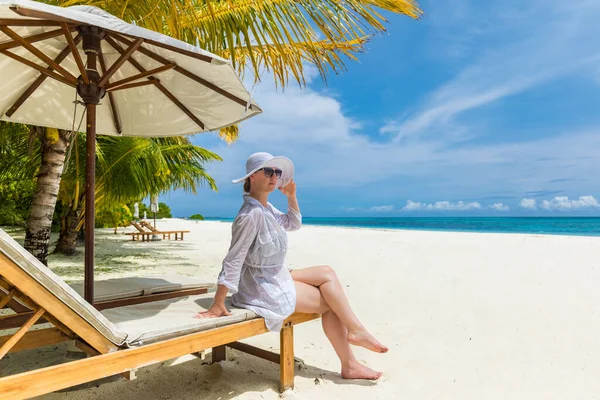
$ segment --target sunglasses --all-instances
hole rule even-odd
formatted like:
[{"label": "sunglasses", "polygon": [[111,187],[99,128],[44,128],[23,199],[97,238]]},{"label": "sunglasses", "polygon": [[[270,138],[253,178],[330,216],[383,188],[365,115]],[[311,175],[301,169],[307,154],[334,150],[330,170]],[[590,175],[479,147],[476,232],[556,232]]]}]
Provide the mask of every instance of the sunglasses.
[{"label": "sunglasses", "polygon": [[267,167],[261,169],[264,173],[267,178],[271,178],[274,173],[278,179],[281,178],[282,174],[283,171],[279,169],[275,169]]}]

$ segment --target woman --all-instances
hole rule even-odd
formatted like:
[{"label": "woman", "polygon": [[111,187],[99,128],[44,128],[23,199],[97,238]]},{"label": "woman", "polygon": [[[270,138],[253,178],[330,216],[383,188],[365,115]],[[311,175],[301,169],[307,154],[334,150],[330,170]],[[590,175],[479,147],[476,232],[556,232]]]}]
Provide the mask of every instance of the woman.
[{"label": "woman", "polygon": [[[237,307],[250,309],[265,319],[267,328],[271,331],[279,331],[284,320],[294,312],[321,313],[323,329],[341,361],[341,376],[348,379],[378,379],[382,374],[358,363],[349,345],[362,346],[373,351],[384,353],[389,350],[376,340],[360,322],[351,309],[342,287],[334,271],[329,266],[319,266],[288,271],[284,263],[287,250],[287,232],[301,228],[301,216],[296,195],[296,185],[293,180],[294,167],[292,161],[284,157],[274,157],[268,153],[254,153],[246,161],[246,175],[232,182],[236,183],[244,181],[244,202],[232,226],[232,242],[218,279],[218,287],[213,304],[209,310],[198,314],[194,318],[207,318],[231,315],[224,303],[228,292],[232,292],[232,303]],[[278,187],[288,199],[288,211],[285,215],[268,202],[268,196]]]}]

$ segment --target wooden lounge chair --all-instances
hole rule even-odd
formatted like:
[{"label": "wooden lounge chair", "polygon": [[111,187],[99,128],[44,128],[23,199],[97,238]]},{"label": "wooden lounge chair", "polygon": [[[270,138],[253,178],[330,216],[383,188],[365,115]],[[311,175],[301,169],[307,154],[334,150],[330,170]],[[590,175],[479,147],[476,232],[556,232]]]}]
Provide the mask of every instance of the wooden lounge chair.
[{"label": "wooden lounge chair", "polygon": [[[229,306],[233,315],[214,319],[193,319],[193,315],[209,308],[212,302],[212,294],[181,297],[108,309],[100,311],[88,304],[77,292],[0,230],[0,285],[8,295],[0,297],[0,309],[14,300],[26,305],[33,313],[15,334],[0,337],[0,362],[7,353],[73,340],[77,346],[88,354],[88,358],[30,371],[0,378],[0,399],[19,399],[32,397],[117,374],[133,379],[138,368],[188,354],[193,354],[212,348],[213,363],[225,358],[225,345],[280,364],[280,390],[294,387],[293,325],[319,318],[318,314],[296,313],[287,319],[280,334],[281,348],[280,356],[237,341],[268,332],[263,320],[250,311]],[[53,327],[29,332],[29,328],[43,316]]]},{"label": "wooden lounge chair", "polygon": [[124,234],[129,235],[131,235],[133,241],[139,241],[141,237],[142,242],[143,241],[150,241],[152,236],[154,235],[154,232],[148,230],[142,227],[139,223],[135,222],[132,222],[131,225],[136,228],[137,231],[133,232],[128,232]]},{"label": "wooden lounge chair", "polygon": [[175,240],[178,240],[178,236],[182,241],[184,233],[188,233],[191,231],[187,230],[178,230],[162,231],[154,228],[151,224],[146,221],[140,221],[140,223],[143,227],[156,234],[162,234],[164,240],[167,235],[170,241],[171,237],[171,233],[175,235]]},{"label": "wooden lounge chair", "polygon": [[189,233],[189,230],[181,230],[161,231],[157,229],[154,229],[154,227],[146,221],[141,221],[138,223],[132,221],[132,225],[136,228],[137,232],[127,232],[126,234],[132,236],[132,240],[135,241],[140,239],[140,237],[142,241],[150,241],[153,235],[162,235],[163,239],[171,239],[171,235],[174,235],[174,240],[183,240],[185,233]]}]

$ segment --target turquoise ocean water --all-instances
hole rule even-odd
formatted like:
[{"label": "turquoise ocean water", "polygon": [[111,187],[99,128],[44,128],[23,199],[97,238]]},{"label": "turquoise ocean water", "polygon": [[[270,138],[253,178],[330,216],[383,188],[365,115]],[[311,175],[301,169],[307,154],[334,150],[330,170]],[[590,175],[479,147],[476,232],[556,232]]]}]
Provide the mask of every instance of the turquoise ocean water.
[{"label": "turquoise ocean water", "polygon": [[[303,223],[307,225],[335,226],[368,228],[448,231],[473,232],[518,233],[590,236],[600,236],[600,217],[504,217],[500,218],[492,217],[421,217],[379,218],[317,218],[303,217]],[[233,221],[229,218],[206,218],[210,220]]]}]

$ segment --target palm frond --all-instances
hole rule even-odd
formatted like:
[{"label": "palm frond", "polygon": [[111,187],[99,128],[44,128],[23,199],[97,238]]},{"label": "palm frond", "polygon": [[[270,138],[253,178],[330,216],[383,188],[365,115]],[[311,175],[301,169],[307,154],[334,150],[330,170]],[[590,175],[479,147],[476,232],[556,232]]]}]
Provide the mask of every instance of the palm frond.
[{"label": "palm frond", "polygon": [[337,74],[346,69],[344,56],[353,61],[368,36],[385,31],[386,18],[381,14],[382,10],[404,15],[416,19],[420,18],[422,11],[415,0],[206,0],[158,0],[153,2],[130,0],[48,0],[49,3],[65,6],[80,4],[97,6],[130,22],[201,47],[229,59],[239,73],[249,68],[258,82],[262,70],[270,71],[278,85],[285,86],[292,78],[301,85],[305,85],[303,62],[312,62],[325,82],[329,70]]},{"label": "palm frond", "polygon": [[[234,49],[238,57],[237,72],[243,77],[247,71],[251,53],[255,54],[254,58],[257,68],[268,71],[274,75],[276,84],[289,82],[290,76],[301,85],[305,85],[305,70],[307,63],[316,67],[320,72],[321,78],[326,82],[327,69],[331,69],[336,74],[346,69],[343,57],[352,60],[356,60],[356,53],[363,51],[364,44],[368,41],[366,37],[346,41],[338,40],[334,41],[326,40],[311,42],[296,42],[284,44],[277,47],[266,44],[258,52],[255,47]],[[226,59],[231,57],[230,50],[226,49],[219,54]],[[260,78],[255,76],[255,82]]]},{"label": "palm frond", "polygon": [[228,144],[231,144],[236,141],[239,137],[239,126],[236,124],[237,125],[233,125],[220,129],[219,133],[219,137],[223,140]]},{"label": "palm frond", "polygon": [[203,165],[208,162],[222,160],[219,156],[207,150],[190,143],[189,139],[183,137],[165,138],[139,138],[129,137],[125,138],[103,137],[97,140],[105,155],[103,162],[98,164],[96,189],[98,198],[104,201],[118,201],[122,202],[147,196],[152,193],[160,193],[176,189],[181,189],[195,193],[199,185],[208,184],[211,189],[216,190],[216,183],[205,171]]},{"label": "palm frond", "polygon": [[38,170],[41,163],[40,141],[36,137],[37,132],[33,132],[28,126],[21,124],[0,121],[0,178],[5,179],[30,179],[36,176]]},{"label": "palm frond", "polygon": [[[194,34],[202,47],[218,54],[225,53],[239,71],[241,62],[251,66],[257,80],[260,69],[259,57],[263,58],[263,65],[267,66],[278,82],[285,86],[287,75],[282,69],[290,69],[293,77],[301,84],[305,84],[303,76],[297,73],[300,69],[298,59],[290,56],[289,45],[301,44],[304,52],[315,55],[329,54],[329,58],[312,56],[308,61],[313,62],[324,79],[330,66],[335,73],[345,69],[344,62],[341,58],[331,56],[332,46],[328,50],[322,43],[327,41],[333,44],[363,41],[366,36],[385,31],[386,20],[376,9],[403,14],[415,19],[420,17],[422,12],[415,1],[411,0],[256,0],[232,0],[224,1],[206,0],[195,2],[195,14],[190,18],[189,14],[178,15],[179,26],[184,29],[179,34],[188,42]],[[279,51],[279,59],[267,56]],[[346,55],[360,48],[360,45],[343,54]]]}]

